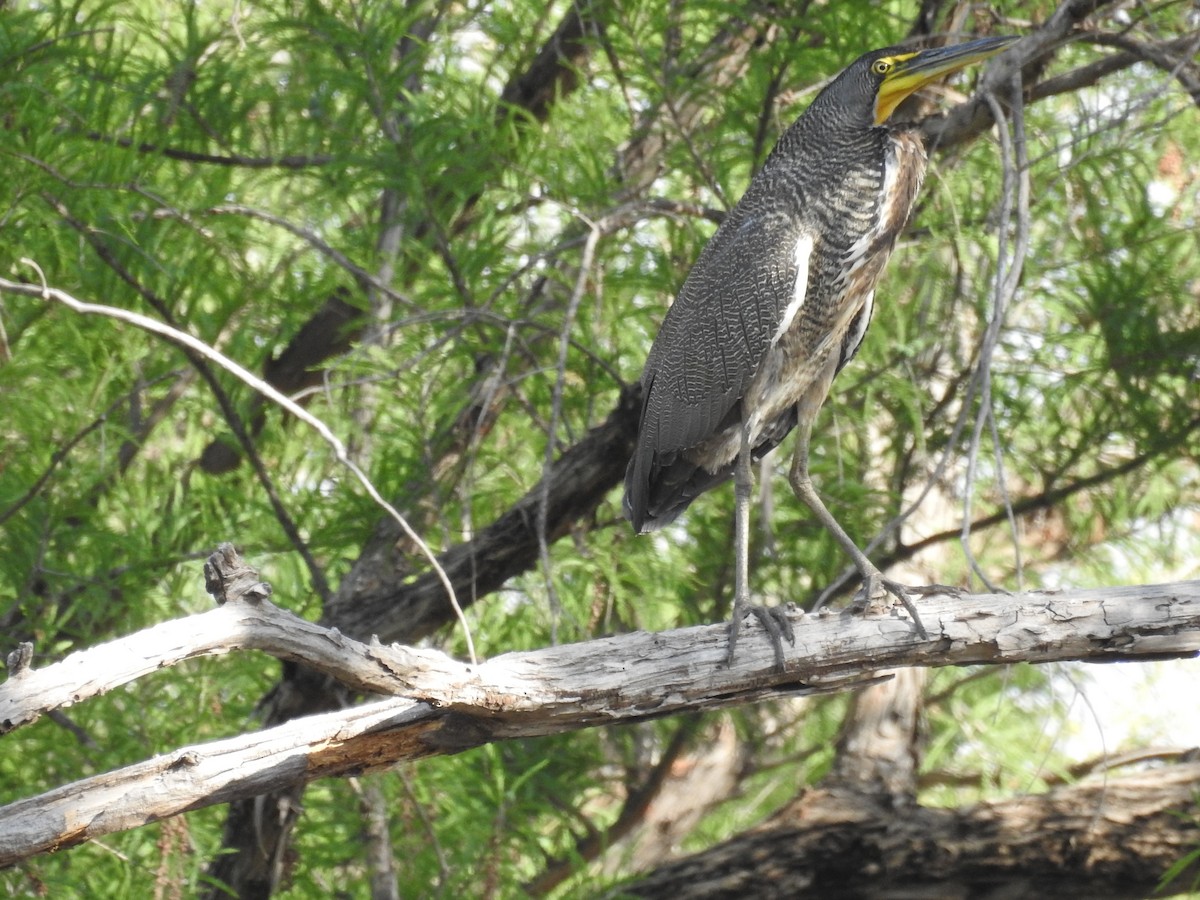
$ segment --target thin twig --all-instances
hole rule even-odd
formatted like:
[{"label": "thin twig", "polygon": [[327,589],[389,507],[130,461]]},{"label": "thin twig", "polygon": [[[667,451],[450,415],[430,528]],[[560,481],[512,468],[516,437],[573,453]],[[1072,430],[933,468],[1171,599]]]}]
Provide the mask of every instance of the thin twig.
[{"label": "thin twig", "polygon": [[453,872],[440,841],[434,822],[415,788],[415,781],[410,770],[411,763],[403,766],[397,766],[396,773],[412,808],[421,822],[428,844],[432,849],[437,862],[439,874],[437,896],[443,896],[447,887],[452,882]]},{"label": "thin twig", "polygon": [[[996,275],[994,281],[992,314],[980,348],[975,377],[980,398],[980,404],[968,449],[963,501],[963,523],[960,541],[964,555],[973,572],[990,591],[997,590],[983,570],[970,547],[971,508],[973,503],[976,466],[984,428],[991,424],[997,468],[995,478],[1000,487],[1018,555],[1018,572],[1020,568],[1017,530],[1011,502],[1004,487],[1003,452],[993,416],[991,368],[1007,311],[1016,294],[1028,248],[1029,219],[1028,204],[1028,177],[1024,167],[1023,130],[1018,124],[1021,115],[1020,94],[1020,77],[1018,72],[1015,76],[1012,142],[1005,127],[998,128],[1003,164],[1003,196],[997,229],[998,242]],[[1005,123],[1005,114],[995,96],[990,93],[984,97],[997,123]],[[1007,256],[1009,223],[1015,217],[1016,227],[1011,257]],[[1019,141],[1023,146],[1018,149],[1012,145]]]},{"label": "thin twig", "polygon": [[206,209],[204,213],[210,215],[238,215],[258,220],[278,227],[303,240],[324,256],[349,273],[363,289],[376,291],[410,309],[419,309],[418,305],[409,298],[391,288],[386,282],[353,262],[343,253],[319,237],[311,230],[300,226],[284,218],[262,210],[239,204],[224,204]]},{"label": "thin twig", "polygon": [[25,493],[6,509],[0,512],[0,524],[4,523],[38,495],[60,463],[64,461],[70,453],[81,441],[98,428],[106,423],[110,414],[127,401],[127,397],[122,397],[82,429],[55,450],[41,476],[27,489]]},{"label": "thin twig", "polygon": [[[199,355],[187,352],[185,347],[185,353],[200,377],[204,380],[221,410],[223,416],[247,457],[283,531],[309,571],[313,588],[327,604],[331,597],[331,591],[323,570],[313,555],[275,486],[274,479],[257,450],[242,418],[214,372]],[[168,328],[178,331],[177,320],[170,306],[164,299],[144,285],[116,256],[95,228],[76,218],[61,200],[49,194],[42,194],[43,199],[73,228],[86,240],[98,257],[155,310]]]},{"label": "thin twig", "polygon": [[477,662],[471,634],[449,578],[430,548],[395,507],[386,501],[362,469],[350,459],[344,444],[324,422],[239,364],[195,337],[142,314],[109,306],[82,301],[61,290],[49,287],[40,268],[34,261],[24,257],[19,261],[38,272],[41,285],[31,285],[0,278],[0,288],[15,294],[56,301],[81,314],[101,316],[118,320],[165,338],[209,360],[313,429],[332,448],[336,460],[352,473],[372,500],[397,522],[406,535],[427,559],[445,590],[463,629],[469,655],[473,663]]},{"label": "thin twig", "polygon": [[[6,521],[27,504],[40,492],[55,470],[81,441],[99,427],[105,424],[110,416],[122,406],[130,402],[131,398],[128,394],[120,397],[111,404],[90,423],[56,449],[42,474],[25,493],[6,509],[0,512],[0,525]],[[174,373],[166,373],[147,382],[138,384],[138,388],[143,390],[171,377]],[[157,407],[147,419],[135,424],[135,431],[146,432],[144,421],[158,422]],[[122,469],[127,462],[128,452],[125,448],[131,443],[126,441],[119,452],[118,456]]]},{"label": "thin twig", "polygon": [[554,585],[548,545],[547,530],[550,480],[548,476],[556,448],[556,432],[562,417],[562,408],[570,334],[590,276],[596,250],[602,229],[590,222],[590,229],[583,251],[574,288],[570,297],[561,328],[555,381],[552,398],[551,419],[548,427],[541,495],[539,500],[537,530],[539,550],[551,612],[551,642],[557,643],[557,629],[562,607]]},{"label": "thin twig", "polygon": [[260,170],[275,168],[297,170],[328,165],[338,158],[332,154],[319,154],[310,156],[296,155],[286,155],[278,157],[253,157],[237,155],[220,155],[179,149],[147,142],[135,142],[131,139],[113,137],[93,131],[82,135],[87,139],[117,147],[134,150],[139,153],[156,155],[179,161],[228,167]]},{"label": "thin twig", "polygon": [[[1012,136],[1017,178],[1017,228],[1012,265],[1003,289],[1008,295],[1003,302],[1006,307],[1013,302],[1023,274],[1023,266],[1028,253],[1030,229],[1030,196],[1029,165],[1024,127],[1021,77],[1015,73],[1012,82]],[[996,480],[1009,525],[1013,548],[1016,590],[1024,590],[1022,555],[1017,522],[1005,474],[1003,445],[994,413],[988,413],[996,465]]]}]

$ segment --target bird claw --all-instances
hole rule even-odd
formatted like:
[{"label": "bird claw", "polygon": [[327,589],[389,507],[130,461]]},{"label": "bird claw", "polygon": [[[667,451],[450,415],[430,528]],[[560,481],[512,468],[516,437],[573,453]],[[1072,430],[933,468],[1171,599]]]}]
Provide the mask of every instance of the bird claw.
[{"label": "bird claw", "polygon": [[895,603],[886,603],[880,602],[888,595],[894,597],[907,611],[921,638],[927,640],[929,635],[912,600],[911,594],[922,596],[936,593],[959,592],[955,589],[940,585],[921,587],[908,587],[884,577],[876,570],[864,576],[862,595],[856,604],[865,614],[883,614],[895,607]]},{"label": "bird claw", "polygon": [[734,659],[735,649],[741,619],[748,615],[753,615],[766,630],[774,651],[777,671],[781,672],[785,670],[785,654],[782,641],[786,639],[793,647],[795,643],[794,629],[786,610],[779,607],[742,604],[740,609],[735,609],[734,617],[730,624],[728,649],[726,664],[731,667]]}]

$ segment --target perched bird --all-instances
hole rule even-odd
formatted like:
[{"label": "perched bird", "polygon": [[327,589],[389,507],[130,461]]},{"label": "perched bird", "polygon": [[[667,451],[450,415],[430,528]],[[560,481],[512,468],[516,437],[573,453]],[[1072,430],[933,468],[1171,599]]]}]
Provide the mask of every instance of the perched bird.
[{"label": "perched bird", "polygon": [[699,256],[662,324],[642,373],[643,402],[636,448],[626,471],[624,508],[636,532],[643,533],[667,526],[702,493],[732,477],[735,481],[735,603],[727,653],[732,663],[740,621],[750,611],[767,627],[780,667],[783,663],[782,637],[794,638],[782,611],[749,605],[748,555],[751,466],[799,426],[789,480],[797,496],[836,539],[861,572],[868,600],[882,587],[903,603],[925,634],[905,587],[885,579],[835,519],[812,487],[807,467],[812,425],[836,375],[857,353],[871,319],[875,289],[899,234],[910,218],[926,170],[926,152],[916,130],[888,122],[899,103],[928,82],[999,53],[1016,38],[998,37],[916,52],[895,47],[865,53],[834,79],[788,129]]}]

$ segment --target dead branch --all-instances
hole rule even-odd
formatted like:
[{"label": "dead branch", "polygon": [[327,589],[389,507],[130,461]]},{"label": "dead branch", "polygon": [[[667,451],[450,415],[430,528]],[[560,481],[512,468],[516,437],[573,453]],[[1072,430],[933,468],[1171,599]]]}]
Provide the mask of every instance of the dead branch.
[{"label": "dead branch", "polygon": [[304,718],[256,733],[187,748],[0,808],[0,865],[208,805],[245,798],[301,780],[360,773],[431,755],[457,752],[494,741],[539,736],[792,695],[840,691],[876,681],[881,670],[899,667],[1178,657],[1200,653],[1200,582],[1015,595],[933,596],[923,603],[922,616],[931,637],[922,640],[908,621],[894,613],[869,616],[847,610],[809,616],[796,609],[797,639],[783,672],[776,671],[771,643],[753,628],[733,668],[725,666],[726,626],[717,624],[656,633],[640,632],[498,657],[474,666],[434,651],[354,641],[337,631],[301,619],[267,601],[269,587],[225,545],[206,567],[210,591],[223,602],[217,609],[161,625],[76,654],[40,670],[21,665],[0,689],[0,726],[6,731],[186,659],[252,649],[310,666],[359,691],[398,695],[354,708]]}]

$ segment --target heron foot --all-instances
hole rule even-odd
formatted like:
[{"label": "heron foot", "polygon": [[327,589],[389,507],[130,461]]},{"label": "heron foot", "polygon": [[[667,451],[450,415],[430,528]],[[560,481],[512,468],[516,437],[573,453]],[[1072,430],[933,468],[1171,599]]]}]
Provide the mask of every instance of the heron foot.
[{"label": "heron foot", "polygon": [[889,594],[903,606],[910,616],[917,631],[922,639],[929,640],[929,635],[923,624],[912,598],[913,594],[920,596],[938,593],[962,593],[957,589],[941,585],[917,587],[909,587],[883,577],[878,570],[864,572],[863,589],[859,602],[865,613],[882,613],[893,607],[895,603],[885,604],[878,602]]},{"label": "heron foot", "polygon": [[729,629],[729,638],[726,665],[732,666],[741,619],[748,615],[753,615],[766,630],[774,651],[777,671],[782,672],[785,668],[785,656],[783,646],[784,638],[791,646],[795,644],[794,629],[786,609],[772,606],[759,606],[746,603],[737,605]]}]

